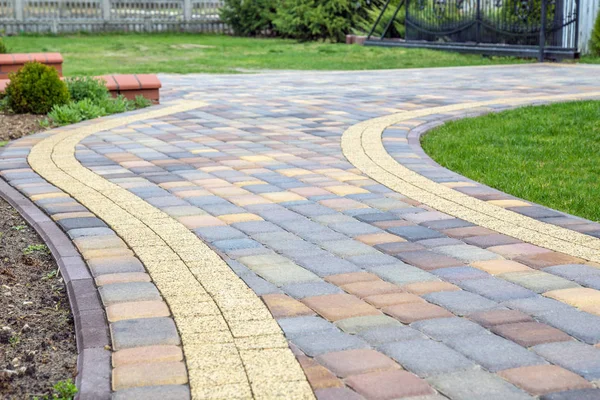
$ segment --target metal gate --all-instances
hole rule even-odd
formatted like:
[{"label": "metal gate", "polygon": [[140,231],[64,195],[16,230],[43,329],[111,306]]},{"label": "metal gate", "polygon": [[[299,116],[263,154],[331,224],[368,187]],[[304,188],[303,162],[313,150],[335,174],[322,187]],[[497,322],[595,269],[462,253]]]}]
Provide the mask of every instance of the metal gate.
[{"label": "metal gate", "polygon": [[[579,0],[395,0],[388,0],[365,43],[369,45],[391,45],[407,47],[422,47],[488,54],[497,54],[556,59],[578,57],[578,24]],[[404,16],[405,38],[393,37],[398,34],[398,29],[391,29]],[[375,37],[375,29],[385,21],[383,32]]]}]

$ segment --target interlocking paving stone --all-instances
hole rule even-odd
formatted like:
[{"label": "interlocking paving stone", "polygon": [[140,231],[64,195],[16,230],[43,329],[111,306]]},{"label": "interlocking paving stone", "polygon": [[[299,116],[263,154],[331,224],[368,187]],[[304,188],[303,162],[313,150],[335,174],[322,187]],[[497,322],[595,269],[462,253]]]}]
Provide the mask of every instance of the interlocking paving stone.
[{"label": "interlocking paving stone", "polygon": [[460,266],[464,265],[463,261],[458,259],[435,253],[428,250],[426,251],[415,251],[403,252],[397,255],[398,258],[407,263],[426,270],[430,270],[440,268]]},{"label": "interlocking paving stone", "polygon": [[496,254],[490,251],[478,248],[479,247],[468,245],[457,245],[453,246],[445,246],[433,248],[432,251],[437,252],[450,257],[456,258],[465,262],[472,262],[490,260],[494,259],[498,259],[501,257]]},{"label": "interlocking paving stone", "polygon": [[353,317],[336,321],[335,325],[343,331],[347,333],[356,334],[362,331],[381,326],[400,325],[399,321],[384,315],[372,315],[368,316]]},{"label": "interlocking paving stone", "polygon": [[113,348],[117,350],[122,349],[141,346],[160,345],[180,345],[180,340],[173,319],[161,317],[157,318],[138,319],[119,321],[111,324],[110,328],[112,336]]},{"label": "interlocking paving stone", "polygon": [[420,331],[432,338],[436,340],[441,341],[457,336],[465,337],[471,335],[485,334],[490,333],[479,325],[464,318],[451,317],[449,318],[440,318],[415,322],[411,324],[411,327]]},{"label": "interlocking paving stone", "polygon": [[337,331],[327,331],[325,332],[318,332],[303,336],[294,336],[291,341],[300,348],[303,352],[312,357],[322,354],[338,351],[353,349],[368,348],[368,343],[356,336]]},{"label": "interlocking paving stone", "polygon": [[437,270],[432,271],[432,275],[433,274],[445,280],[449,281],[453,283],[458,283],[462,281],[472,279],[476,279],[489,278],[489,274],[475,268],[464,266],[462,267],[453,267],[441,268]]},{"label": "interlocking paving stone", "polygon": [[326,282],[309,282],[305,283],[299,283],[287,285],[282,287],[282,290],[289,295],[297,299],[302,299],[306,297],[318,296],[323,295],[344,293],[341,289],[334,285],[330,284]]},{"label": "interlocking paving stone", "polygon": [[394,325],[378,327],[359,332],[357,335],[361,337],[373,346],[375,346],[386,343],[404,341],[404,340],[425,339],[426,337],[418,331],[407,326],[399,325],[397,326]]},{"label": "interlocking paving stone", "polygon": [[538,271],[534,271],[530,272],[520,272],[504,273],[499,277],[531,290],[537,293],[544,293],[548,291],[556,290],[579,287],[577,283],[556,276],[551,274]]},{"label": "interlocking paving stone", "polygon": [[164,385],[160,386],[139,387],[116,391],[113,395],[113,400],[134,400],[138,399],[153,400],[190,400],[190,392],[188,387],[183,385]]},{"label": "interlocking paving stone", "polygon": [[342,378],[354,375],[383,370],[400,369],[400,366],[388,357],[374,350],[368,349],[359,349],[355,350],[349,350],[324,354],[316,357],[316,360],[338,376]]},{"label": "interlocking paving stone", "polygon": [[433,389],[424,381],[405,371],[397,370],[390,370],[392,371],[374,372],[352,376],[346,380],[349,386],[367,398],[380,399],[387,399],[407,397],[412,397],[421,395],[434,394]]},{"label": "interlocking paving stone", "polygon": [[301,336],[314,333],[329,332],[339,332],[338,328],[330,322],[319,317],[313,316],[300,316],[298,317],[277,319],[281,328],[288,337]]},{"label": "interlocking paving stone", "polygon": [[310,256],[301,258],[298,262],[299,265],[321,277],[345,273],[355,272],[361,270],[357,266],[348,261],[332,256]]},{"label": "interlocking paving stone", "polygon": [[380,311],[354,296],[346,294],[331,294],[304,298],[302,302],[321,315],[331,321],[336,321],[348,318],[366,315],[381,315]]},{"label": "interlocking paving stone", "polygon": [[454,400],[468,400],[477,399],[500,400],[522,400],[533,399],[531,396],[495,375],[489,373],[481,370],[468,370],[435,376],[427,379],[431,385],[443,394]]},{"label": "interlocking paving stone", "polygon": [[450,317],[453,315],[445,309],[436,305],[427,303],[405,303],[403,304],[398,304],[386,307],[382,309],[383,312],[395,318],[404,323],[409,324],[417,321],[429,319]]},{"label": "interlocking paving stone", "polygon": [[130,283],[115,283],[102,286],[99,290],[103,303],[107,306],[116,303],[134,301],[153,301],[162,299],[154,284],[147,282],[132,282]]},{"label": "interlocking paving stone", "polygon": [[572,341],[567,342],[562,342],[541,344],[533,347],[532,350],[545,358],[549,361],[584,377],[589,380],[595,380],[600,379],[600,349],[583,343]]},{"label": "interlocking paving stone", "polygon": [[446,343],[451,347],[478,363],[491,372],[495,372],[501,370],[525,366],[545,364],[545,360],[515,343],[497,336],[488,334],[471,336],[465,338],[457,337],[449,339]]},{"label": "interlocking paving stone", "polygon": [[593,388],[592,384],[579,376],[569,371],[554,365],[544,365],[540,366],[523,367],[501,371],[498,374],[505,379],[524,390],[533,395],[541,395],[556,392],[579,389],[589,388]]},{"label": "interlocking paving stone", "polygon": [[461,316],[477,312],[490,310],[497,307],[498,303],[487,299],[479,295],[465,291],[452,291],[450,292],[440,292],[430,293],[423,296],[426,300],[443,307],[455,314]]},{"label": "interlocking paving stone", "polygon": [[461,354],[455,351],[443,344],[432,340],[413,340],[404,342],[390,343],[378,347],[381,351],[395,360],[406,369],[422,377],[426,377],[462,370],[475,368],[477,366]]},{"label": "interlocking paving stone", "polygon": [[530,322],[534,320],[530,316],[517,310],[507,310],[500,309],[496,310],[485,311],[471,314],[470,313],[469,318],[484,327],[489,328],[493,326],[507,324],[523,322]]},{"label": "interlocking paving stone", "polygon": [[341,388],[331,388],[319,389],[315,390],[315,394],[319,400],[343,400],[341,399],[350,400],[363,400],[364,397],[349,389],[345,387]]},{"label": "interlocking paving stone", "polygon": [[579,389],[577,390],[572,390],[556,393],[549,394],[543,396],[539,398],[542,400],[594,400],[600,397],[600,389]]},{"label": "interlocking paving stone", "polygon": [[420,226],[405,226],[403,227],[399,227],[389,228],[388,232],[392,233],[410,241],[417,241],[425,239],[442,238],[445,236],[438,231]]},{"label": "interlocking paving stone", "polygon": [[573,339],[562,331],[541,323],[535,322],[521,322],[508,324],[497,325],[492,328],[493,332],[512,341],[525,347],[530,347],[539,344],[553,342],[569,341]]},{"label": "interlocking paving stone", "polygon": [[398,285],[403,285],[416,282],[431,281],[438,280],[435,276],[427,272],[405,264],[399,263],[391,265],[386,265],[369,268],[369,271],[378,275],[383,279]]},{"label": "interlocking paving stone", "polygon": [[462,289],[479,294],[485,297],[498,302],[506,301],[514,299],[532,297],[536,295],[535,293],[520,286],[495,278],[489,278],[485,279],[480,279],[466,280],[459,283],[458,284]]}]

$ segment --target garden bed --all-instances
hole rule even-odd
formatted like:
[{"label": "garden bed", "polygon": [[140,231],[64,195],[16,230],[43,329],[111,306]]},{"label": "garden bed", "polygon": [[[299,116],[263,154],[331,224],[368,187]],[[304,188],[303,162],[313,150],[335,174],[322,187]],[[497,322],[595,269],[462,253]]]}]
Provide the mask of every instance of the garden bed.
[{"label": "garden bed", "polygon": [[13,140],[18,139],[24,136],[44,130],[40,125],[40,122],[46,117],[42,115],[22,114],[9,114],[0,112],[0,146],[4,143]]},{"label": "garden bed", "polygon": [[[29,399],[36,396],[42,398],[52,395],[54,385],[61,381],[74,380],[76,372],[77,353],[74,326],[65,286],[58,273],[58,268],[43,241],[10,205],[0,199],[0,304],[2,308],[0,315],[0,346],[3,350],[0,354],[0,399]],[[67,392],[73,389],[72,384],[67,384]]]}]

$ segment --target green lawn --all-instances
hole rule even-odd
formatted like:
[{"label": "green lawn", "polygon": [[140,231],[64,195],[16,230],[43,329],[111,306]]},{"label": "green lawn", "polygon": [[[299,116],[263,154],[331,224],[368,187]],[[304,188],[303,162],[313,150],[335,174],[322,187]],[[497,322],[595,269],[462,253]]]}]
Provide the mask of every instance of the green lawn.
[{"label": "green lawn", "polygon": [[503,57],[486,57],[420,49],[385,48],[311,42],[299,43],[292,40],[240,38],[218,35],[184,34],[115,34],[111,35],[44,36],[17,36],[4,38],[10,52],[60,52],[65,59],[64,70],[65,75],[95,75],[109,73],[154,73],[158,72],[181,73],[231,73],[270,69],[309,70],[352,70],[487,65],[526,62],[518,59]]},{"label": "green lawn", "polygon": [[433,130],[422,138],[423,149],[435,160],[442,165],[465,176],[521,198],[596,221],[600,221],[600,101],[585,101],[524,108],[451,122]]}]

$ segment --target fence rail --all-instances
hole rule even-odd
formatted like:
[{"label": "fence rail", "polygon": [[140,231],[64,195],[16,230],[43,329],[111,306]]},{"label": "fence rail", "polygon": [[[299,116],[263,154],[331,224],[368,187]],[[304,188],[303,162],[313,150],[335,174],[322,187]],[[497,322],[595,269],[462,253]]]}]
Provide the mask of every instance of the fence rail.
[{"label": "fence rail", "polygon": [[222,1],[218,0],[0,0],[0,29],[6,34],[14,34],[22,32],[49,33],[126,31],[124,32],[153,32],[172,31],[229,33],[229,28],[220,21],[219,10],[222,6]]}]

